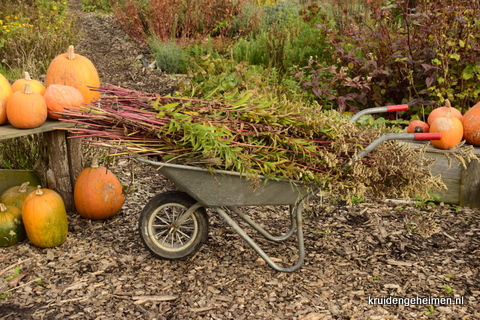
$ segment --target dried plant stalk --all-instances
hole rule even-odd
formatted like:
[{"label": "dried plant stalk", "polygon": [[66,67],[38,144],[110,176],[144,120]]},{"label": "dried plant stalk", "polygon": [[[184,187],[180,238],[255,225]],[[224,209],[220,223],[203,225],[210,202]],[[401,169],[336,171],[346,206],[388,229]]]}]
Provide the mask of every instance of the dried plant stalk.
[{"label": "dried plant stalk", "polygon": [[266,98],[262,99],[249,93],[234,93],[223,102],[159,96],[107,85],[98,89],[102,94],[97,106],[88,106],[79,110],[69,110],[64,113],[64,120],[80,124],[71,130],[76,136],[93,145],[111,148],[114,155],[155,156],[163,161],[173,161],[177,163],[212,167],[241,172],[252,178],[260,174],[272,179],[283,178],[314,183],[338,196],[344,197],[347,201],[353,197],[363,198],[367,195],[379,198],[391,197],[408,198],[415,196],[419,198],[429,198],[429,190],[439,190],[445,187],[440,178],[432,176],[428,168],[433,160],[424,157],[424,151],[416,151],[403,144],[393,141],[384,143],[366,157],[356,162],[350,170],[343,170],[342,166],[366,146],[386,132],[386,127],[381,130],[353,124],[343,115],[333,111],[325,112],[286,101],[275,101]]}]

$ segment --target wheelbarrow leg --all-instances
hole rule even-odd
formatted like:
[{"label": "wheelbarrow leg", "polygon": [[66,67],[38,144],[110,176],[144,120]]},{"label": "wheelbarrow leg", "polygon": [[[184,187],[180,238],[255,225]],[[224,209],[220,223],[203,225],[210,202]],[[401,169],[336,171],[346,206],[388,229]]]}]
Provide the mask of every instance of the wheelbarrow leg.
[{"label": "wheelbarrow leg", "polygon": [[274,236],[263,228],[235,206],[229,207],[228,208],[243,220],[246,222],[253,228],[261,234],[267,239],[272,241],[279,242],[283,241],[289,238],[294,234],[296,227],[296,211],[295,213],[296,206],[289,205],[290,217],[290,228],[287,232],[280,236]]},{"label": "wheelbarrow leg", "polygon": [[270,267],[277,271],[282,272],[294,272],[300,268],[304,261],[305,253],[303,233],[302,208],[303,210],[304,201],[303,199],[295,208],[295,213],[297,234],[298,250],[298,258],[297,262],[293,266],[286,268],[281,267],[276,264],[258,245],[230,216],[225,210],[220,207],[214,207],[213,209],[243,238],[260,256]]}]

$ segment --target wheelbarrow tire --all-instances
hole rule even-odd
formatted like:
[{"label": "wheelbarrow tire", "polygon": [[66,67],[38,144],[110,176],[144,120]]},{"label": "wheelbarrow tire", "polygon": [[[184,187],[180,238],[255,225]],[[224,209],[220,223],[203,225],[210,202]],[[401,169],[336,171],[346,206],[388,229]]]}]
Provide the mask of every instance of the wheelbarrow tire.
[{"label": "wheelbarrow tire", "polygon": [[188,209],[198,202],[184,192],[176,191],[170,191],[156,195],[146,204],[141,213],[139,219],[139,231],[142,240],[147,249],[156,256],[164,259],[173,260],[183,260],[189,258],[197,252],[206,240],[208,236],[208,216],[204,207],[200,207],[193,212],[184,223],[177,227],[173,227],[173,223]]}]

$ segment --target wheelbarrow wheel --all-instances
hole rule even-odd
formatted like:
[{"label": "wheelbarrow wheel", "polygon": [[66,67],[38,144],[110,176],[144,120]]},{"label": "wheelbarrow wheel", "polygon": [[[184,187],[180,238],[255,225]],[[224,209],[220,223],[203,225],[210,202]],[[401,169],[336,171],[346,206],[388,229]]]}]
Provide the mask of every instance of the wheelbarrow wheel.
[{"label": "wheelbarrow wheel", "polygon": [[146,205],[142,211],[139,220],[139,231],[142,240],[147,249],[155,255],[161,258],[170,260],[179,259],[186,259],[196,253],[207,239],[208,233],[208,218],[207,213],[204,207],[200,207],[194,211],[180,226],[175,223],[181,215],[197,202],[186,193],[177,191],[172,191],[159,194],[152,198]]}]

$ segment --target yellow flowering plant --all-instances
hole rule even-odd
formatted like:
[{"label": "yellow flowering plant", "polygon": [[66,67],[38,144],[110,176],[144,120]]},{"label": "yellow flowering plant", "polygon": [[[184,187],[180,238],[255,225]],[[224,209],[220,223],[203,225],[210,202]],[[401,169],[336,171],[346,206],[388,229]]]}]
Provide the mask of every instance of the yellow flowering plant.
[{"label": "yellow flowering plant", "polygon": [[36,0],[30,1],[20,0],[6,3],[0,12],[0,56],[4,58],[0,63],[0,70],[11,80],[17,78],[27,68],[31,74],[40,74],[45,73],[49,62],[69,45],[75,44],[75,35],[72,17],[67,13],[68,1]]}]

